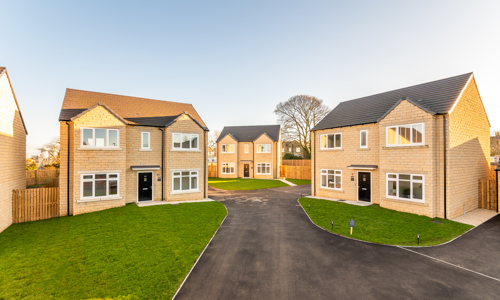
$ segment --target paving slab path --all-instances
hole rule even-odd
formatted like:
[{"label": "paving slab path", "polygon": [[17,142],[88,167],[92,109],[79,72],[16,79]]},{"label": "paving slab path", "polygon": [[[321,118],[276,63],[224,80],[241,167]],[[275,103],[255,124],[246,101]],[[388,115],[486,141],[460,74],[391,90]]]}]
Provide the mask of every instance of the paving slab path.
[{"label": "paving slab path", "polygon": [[[389,299],[494,299],[500,296],[500,281],[402,248],[367,243],[348,239],[328,233],[312,224],[296,200],[302,194],[309,194],[310,186],[297,186],[251,191],[225,191],[210,189],[210,198],[221,202],[228,208],[228,216],[178,293],[175,299]],[[491,264],[500,265],[497,260]]]}]

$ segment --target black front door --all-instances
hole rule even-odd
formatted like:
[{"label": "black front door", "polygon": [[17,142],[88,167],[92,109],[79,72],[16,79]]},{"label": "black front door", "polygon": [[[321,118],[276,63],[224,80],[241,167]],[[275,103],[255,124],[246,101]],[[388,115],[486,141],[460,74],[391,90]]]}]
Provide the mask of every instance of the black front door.
[{"label": "black front door", "polygon": [[358,172],[358,200],[361,201],[371,202],[371,173],[369,172]]},{"label": "black front door", "polygon": [[152,200],[152,196],[153,192],[152,187],[153,182],[152,181],[152,174],[153,173],[150,172],[146,173],[138,173],[138,200],[141,201],[148,201]]},{"label": "black front door", "polygon": [[249,164],[244,164],[244,177],[249,177]]}]

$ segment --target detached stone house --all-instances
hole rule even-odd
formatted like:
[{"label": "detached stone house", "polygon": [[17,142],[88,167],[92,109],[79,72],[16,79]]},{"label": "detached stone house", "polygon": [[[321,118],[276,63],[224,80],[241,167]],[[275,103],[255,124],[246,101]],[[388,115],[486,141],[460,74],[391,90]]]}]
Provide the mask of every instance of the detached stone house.
[{"label": "detached stone house", "polygon": [[306,151],[302,148],[300,142],[295,140],[295,141],[288,142],[284,141],[282,143],[282,156],[283,156],[288,153],[307,159],[308,157]]},{"label": "detached stone house", "polygon": [[0,233],[12,224],[12,189],[22,189],[26,188],[26,138],[27,132],[16,97],[13,90],[6,68],[0,66],[0,167]]},{"label": "detached stone house", "polygon": [[490,124],[472,73],[452,77],[344,102],[342,102],[312,129],[312,195],[315,196],[376,203],[383,207],[432,217],[453,218],[478,207],[478,179],[489,179]]},{"label": "detached stone house", "polygon": [[217,140],[217,173],[219,178],[249,178],[272,179],[279,178],[281,161],[281,129],[280,125],[262,125],[258,126],[225,126]]},{"label": "detached stone house", "polygon": [[67,89],[60,114],[61,161],[60,180],[60,215],[73,215],[122,206],[128,203],[152,201],[174,201],[197,200],[207,198],[207,127],[191,104],[164,101],[69,89]]}]

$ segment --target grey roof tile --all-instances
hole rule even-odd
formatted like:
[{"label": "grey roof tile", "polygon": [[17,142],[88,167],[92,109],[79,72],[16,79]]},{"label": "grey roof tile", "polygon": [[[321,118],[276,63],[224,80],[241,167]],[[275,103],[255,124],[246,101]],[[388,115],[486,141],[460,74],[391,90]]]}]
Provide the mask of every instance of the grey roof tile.
[{"label": "grey roof tile", "polygon": [[263,134],[265,133],[274,141],[279,141],[280,133],[280,125],[256,125],[252,126],[228,126],[224,127],[217,141],[218,142],[228,134],[232,135],[237,141],[242,142],[252,142]]}]

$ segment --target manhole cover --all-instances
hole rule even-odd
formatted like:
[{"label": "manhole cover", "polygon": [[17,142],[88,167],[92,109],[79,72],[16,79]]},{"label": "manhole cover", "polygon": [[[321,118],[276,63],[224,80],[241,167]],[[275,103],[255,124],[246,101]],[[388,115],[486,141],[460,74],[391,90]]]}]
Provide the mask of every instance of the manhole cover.
[{"label": "manhole cover", "polygon": [[443,223],[435,220],[431,220],[431,222],[438,224],[442,224]]}]

